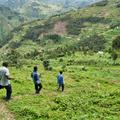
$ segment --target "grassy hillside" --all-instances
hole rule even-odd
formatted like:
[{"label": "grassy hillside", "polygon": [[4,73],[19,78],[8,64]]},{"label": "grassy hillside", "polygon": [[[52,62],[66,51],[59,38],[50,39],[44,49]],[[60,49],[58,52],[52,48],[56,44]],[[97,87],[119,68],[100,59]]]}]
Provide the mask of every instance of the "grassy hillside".
[{"label": "grassy hillside", "polygon": [[[2,107],[0,107],[0,118],[7,120],[7,119],[24,120],[120,120],[120,56],[120,46],[119,38],[120,28],[120,8],[119,6],[120,4],[118,0],[104,0],[104,1],[93,5],[78,11],[72,11],[58,16],[54,16],[46,20],[36,20],[32,22],[24,24],[14,29],[9,35],[6,39],[7,40],[5,44],[0,51],[1,52],[0,63],[4,60],[10,62],[10,68],[11,76],[15,77],[11,82],[13,88],[12,101],[6,102],[2,99],[5,94],[5,90],[0,90],[0,103]],[[43,86],[41,93],[37,95],[35,93],[33,82],[31,79],[31,74],[32,70],[35,65],[38,66],[41,79]],[[61,91],[57,91],[57,83],[56,76],[61,69],[64,73],[65,85],[65,90],[62,94]],[[99,54],[98,51],[103,51],[103,54]],[[115,40],[114,48],[112,40]]]},{"label": "grassy hillside", "polygon": [[72,11],[62,15],[52,17],[47,20],[37,20],[23,25],[16,28],[12,31],[8,37],[8,41],[9,41],[3,49],[6,50],[6,48],[13,48],[19,51],[24,55],[30,54],[34,52],[34,50],[38,49],[38,52],[42,50],[46,53],[45,54],[52,52],[52,53],[56,52],[56,49],[63,49],[65,48],[69,50],[70,49],[76,47],[76,45],[79,45],[78,47],[80,47],[79,42],[80,40],[88,38],[94,34],[97,34],[97,36],[102,36],[106,41],[106,48],[104,49],[108,50],[111,46],[112,40],[117,36],[120,31],[119,25],[120,23],[119,16],[120,18],[119,12],[120,8],[118,7],[119,3],[117,0],[110,0],[105,2],[93,5],[87,8],[85,8],[81,10],[76,11]]},{"label": "grassy hillside", "polygon": [[[1,42],[5,42],[1,40],[5,39],[6,34],[7,36],[9,32],[15,27],[19,25],[20,25],[21,21],[22,23],[22,18],[17,12],[13,11],[9,8],[2,5],[0,5],[0,44],[1,44],[3,43]],[[2,45],[0,45],[1,48]]]},{"label": "grassy hillside", "polygon": [[[30,1],[26,0],[9,0],[1,4],[5,4],[4,5],[11,8],[12,9],[13,9],[18,12],[23,16],[28,18],[31,22],[32,19],[36,19],[41,18],[39,19],[48,18],[50,16],[57,14],[64,13],[62,12],[68,11],[72,9],[75,9],[79,7],[83,7],[91,4],[92,2],[93,4],[93,0],[73,0],[75,1],[67,0],[28,0]],[[99,0],[95,0],[94,2],[95,2]]]},{"label": "grassy hillside", "polygon": [[[119,82],[120,74],[120,67],[118,66],[104,65],[103,63],[107,60],[106,57],[103,59],[96,56],[90,56],[80,55],[80,53],[76,53],[75,56],[62,58],[64,62],[60,62],[59,63],[60,59],[53,59],[49,62],[53,69],[52,71],[47,71],[43,68],[42,64],[39,60],[31,61],[27,60],[23,68],[19,69],[14,68],[10,68],[11,74],[15,79],[11,81],[13,88],[13,98],[10,102],[6,103],[1,98],[5,95],[5,91],[0,91],[0,102],[5,104],[9,110],[16,120],[54,120],[69,120],[67,119],[76,120],[82,120],[80,119],[89,120],[120,120],[120,89],[119,91],[120,85],[120,80]],[[30,77],[31,72],[34,65],[38,65],[41,76],[43,87],[42,91],[40,95],[34,95],[34,87]],[[63,93],[57,90],[56,76],[63,65],[67,65],[64,70],[65,84],[65,92]],[[97,58],[99,65],[88,65],[85,63],[80,63],[80,61],[89,61],[90,58],[96,61],[96,57]],[[69,62],[72,58],[79,61],[79,63],[68,65]],[[86,68],[83,68],[83,64],[84,66]]]}]

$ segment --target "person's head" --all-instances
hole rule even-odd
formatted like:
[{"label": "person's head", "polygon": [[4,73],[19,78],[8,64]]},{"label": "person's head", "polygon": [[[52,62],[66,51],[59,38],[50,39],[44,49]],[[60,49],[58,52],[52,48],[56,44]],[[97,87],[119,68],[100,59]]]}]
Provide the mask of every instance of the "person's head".
[{"label": "person's head", "polygon": [[38,69],[38,67],[36,65],[34,68],[35,73]]},{"label": "person's head", "polygon": [[62,74],[64,72],[60,71],[59,73]]},{"label": "person's head", "polygon": [[7,62],[3,62],[3,64],[2,64],[4,67],[8,67],[8,63]]}]

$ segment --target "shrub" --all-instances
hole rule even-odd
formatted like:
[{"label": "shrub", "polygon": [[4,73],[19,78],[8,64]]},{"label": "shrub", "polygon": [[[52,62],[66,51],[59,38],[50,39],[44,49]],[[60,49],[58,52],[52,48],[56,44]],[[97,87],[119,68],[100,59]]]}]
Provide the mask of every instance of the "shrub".
[{"label": "shrub", "polygon": [[112,42],[112,48],[118,50],[120,50],[120,36],[117,36]]},{"label": "shrub", "polygon": [[112,21],[110,24],[110,28],[115,29],[113,28],[120,27],[120,21]]},{"label": "shrub", "polygon": [[83,29],[84,25],[82,24],[83,22],[79,19],[75,20],[70,20],[68,25],[67,26],[68,34],[75,35],[79,35],[81,30],[82,27]]},{"label": "shrub", "polygon": [[22,60],[22,55],[17,51],[13,49],[11,50],[4,56],[4,60],[8,62],[10,65],[18,67],[22,66],[22,62],[21,58]]},{"label": "shrub", "polygon": [[108,0],[105,0],[101,1],[97,3],[96,2],[96,6],[106,6],[108,4]]},{"label": "shrub", "polygon": [[44,60],[43,63],[44,69],[47,70],[48,70],[49,66],[49,60]]},{"label": "shrub", "polygon": [[86,37],[79,41],[78,45],[81,49],[83,51],[89,51],[90,50],[96,52],[103,50],[105,47],[105,45],[106,41],[104,37],[96,34],[92,34],[94,35],[90,35],[89,37]]},{"label": "shrub", "polygon": [[64,60],[65,59],[61,58],[60,57],[59,62],[63,62]]},{"label": "shrub", "polygon": [[114,65],[116,60],[117,60],[118,56],[118,54],[114,51],[112,51],[111,56],[114,62]]},{"label": "shrub", "polygon": [[11,41],[9,45],[10,47],[10,48],[14,49],[18,48],[21,44],[21,42],[19,42]]},{"label": "shrub", "polygon": [[47,70],[52,71],[54,69],[50,66],[48,66]]},{"label": "shrub", "polygon": [[56,43],[61,41],[61,36],[57,34],[49,34],[51,35],[46,35],[45,38],[53,40],[53,42],[55,42]]},{"label": "shrub", "polygon": [[120,3],[119,3],[115,6],[118,8],[120,8]]}]

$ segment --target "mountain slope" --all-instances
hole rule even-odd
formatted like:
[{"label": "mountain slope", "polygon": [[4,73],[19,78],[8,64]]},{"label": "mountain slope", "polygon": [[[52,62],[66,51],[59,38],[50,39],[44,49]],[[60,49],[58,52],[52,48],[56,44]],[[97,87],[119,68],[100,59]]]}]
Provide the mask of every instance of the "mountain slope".
[{"label": "mountain slope", "polygon": [[81,9],[77,11],[73,11],[66,13],[67,14],[52,17],[47,20],[37,20],[24,25],[17,28],[12,32],[11,33],[12,37],[9,39],[9,43],[4,46],[3,49],[4,51],[13,48],[17,50],[26,56],[32,54],[36,49],[39,52],[43,51],[47,53],[46,54],[50,53],[54,53],[58,54],[60,49],[68,50],[72,48],[70,47],[75,47],[78,42],[85,37],[87,37],[95,33],[105,38],[107,43],[106,44],[106,49],[109,49],[111,45],[113,38],[117,36],[120,31],[120,17],[118,4],[119,4],[117,0],[110,0],[106,2],[104,1],[93,5],[87,8]]},{"label": "mountain slope", "polygon": [[79,8],[80,7],[84,7],[100,0],[73,0],[75,1],[68,0],[4,0],[0,0],[0,21],[1,19],[0,28],[0,35],[1,39],[0,41],[5,42],[3,41],[2,41],[5,37],[8,32],[14,28],[14,26],[18,26],[21,23],[23,23],[27,21],[31,21],[39,18],[40,19],[45,19],[56,14],[60,14],[70,10],[73,9]]},{"label": "mountain slope", "polygon": [[26,17],[33,19],[40,18],[46,18],[52,15],[58,14],[59,12],[59,14],[66,11],[77,8],[82,7],[84,7],[98,1],[101,1],[99,0],[73,0],[75,1],[69,0],[8,0],[3,3],[0,4],[4,4],[6,6],[11,8],[12,9],[13,9]]},{"label": "mountain slope", "polygon": [[2,5],[0,5],[0,36],[1,42],[3,38],[4,39],[7,34],[15,27],[18,25],[20,25],[21,21],[22,23],[22,18],[19,14],[19,13],[16,12],[11,10],[11,9]]}]

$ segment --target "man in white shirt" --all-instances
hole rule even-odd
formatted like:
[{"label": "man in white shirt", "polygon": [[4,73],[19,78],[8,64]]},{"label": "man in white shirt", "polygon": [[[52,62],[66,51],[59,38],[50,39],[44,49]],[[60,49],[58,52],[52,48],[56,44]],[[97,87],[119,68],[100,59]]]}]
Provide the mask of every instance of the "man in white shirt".
[{"label": "man in white shirt", "polygon": [[12,78],[11,79],[8,67],[8,63],[4,62],[1,68],[0,69],[0,89],[1,89],[5,88],[6,90],[6,100],[10,100],[12,92],[12,88],[10,82],[10,81]]}]

